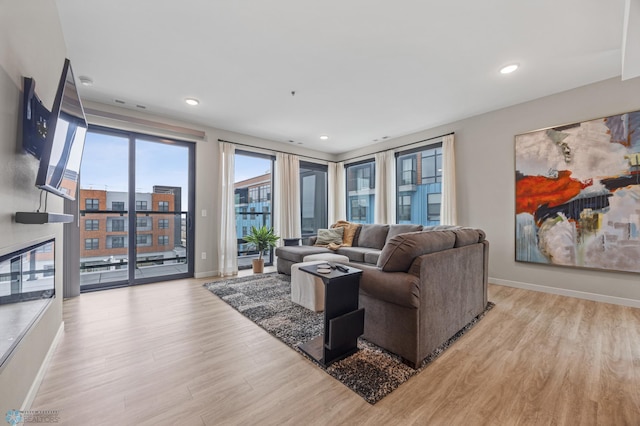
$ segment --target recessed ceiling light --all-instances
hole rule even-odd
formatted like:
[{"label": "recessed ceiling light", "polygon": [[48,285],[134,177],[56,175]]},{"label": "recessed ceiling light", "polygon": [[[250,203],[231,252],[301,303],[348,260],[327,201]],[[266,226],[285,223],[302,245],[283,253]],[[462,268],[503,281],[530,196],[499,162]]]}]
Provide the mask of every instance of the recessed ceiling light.
[{"label": "recessed ceiling light", "polygon": [[92,86],[93,84],[93,80],[90,78],[86,76],[80,76],[78,79],[83,86]]},{"label": "recessed ceiling light", "polygon": [[195,106],[196,106],[200,103],[199,100],[198,100],[194,98],[189,98],[185,99],[185,101],[188,105]]},{"label": "recessed ceiling light", "polygon": [[330,138],[326,135],[321,135],[320,138],[322,140],[327,140]]},{"label": "recessed ceiling light", "polygon": [[503,74],[509,74],[517,70],[519,66],[518,64],[509,64],[511,65],[504,66],[504,67],[500,69],[500,73]]}]

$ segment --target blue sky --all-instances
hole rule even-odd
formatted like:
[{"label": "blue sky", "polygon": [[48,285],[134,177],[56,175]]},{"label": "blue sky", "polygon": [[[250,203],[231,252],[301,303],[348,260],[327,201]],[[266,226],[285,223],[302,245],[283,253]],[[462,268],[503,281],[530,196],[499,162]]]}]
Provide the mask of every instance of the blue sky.
[{"label": "blue sky", "polygon": [[[86,189],[95,189],[124,192],[128,191],[128,139],[124,137],[88,132],[85,144],[81,168],[81,188]],[[159,143],[138,139],[136,147],[136,192],[151,193],[153,185],[178,186],[182,187],[183,194],[188,194],[188,151],[185,147]],[[235,182],[240,181],[269,172],[271,161],[263,158],[236,155],[235,167]],[[187,210],[187,197],[183,196],[183,210]]]}]

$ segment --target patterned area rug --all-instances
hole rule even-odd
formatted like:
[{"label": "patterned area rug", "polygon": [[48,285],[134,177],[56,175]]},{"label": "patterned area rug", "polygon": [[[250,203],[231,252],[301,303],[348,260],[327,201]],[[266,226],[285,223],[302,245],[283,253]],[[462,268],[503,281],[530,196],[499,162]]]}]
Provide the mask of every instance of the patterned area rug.
[{"label": "patterned area rug", "polygon": [[358,342],[358,352],[325,368],[318,364],[298,349],[298,345],[308,341],[321,334],[323,330],[323,314],[313,312],[290,301],[290,277],[282,274],[269,273],[239,278],[227,279],[204,284],[206,288],[248,318],[301,354],[372,404],[376,403],[414,375],[421,371],[478,322],[494,305],[490,301],[485,311],[428,356],[419,369],[413,369],[404,364],[399,357],[361,338]]}]

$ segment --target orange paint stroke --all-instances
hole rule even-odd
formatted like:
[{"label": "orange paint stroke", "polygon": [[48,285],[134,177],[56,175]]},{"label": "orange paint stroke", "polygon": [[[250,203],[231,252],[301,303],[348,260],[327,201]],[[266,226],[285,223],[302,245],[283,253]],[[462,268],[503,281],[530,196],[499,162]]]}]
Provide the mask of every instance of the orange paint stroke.
[{"label": "orange paint stroke", "polygon": [[529,213],[534,214],[538,207],[545,205],[549,207],[554,207],[565,203],[580,193],[581,190],[592,184],[591,180],[583,184],[578,180],[570,178],[571,172],[566,170],[564,171],[558,171],[558,178],[552,178],[541,176],[525,176],[516,182],[516,209],[517,213]]}]

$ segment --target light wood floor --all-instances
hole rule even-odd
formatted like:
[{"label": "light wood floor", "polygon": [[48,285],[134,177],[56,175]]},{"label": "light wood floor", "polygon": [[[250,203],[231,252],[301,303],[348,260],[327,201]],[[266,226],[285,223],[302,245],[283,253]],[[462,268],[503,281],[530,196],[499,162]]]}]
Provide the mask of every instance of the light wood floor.
[{"label": "light wood floor", "polygon": [[331,424],[504,425],[640,425],[640,310],[493,285],[488,293],[497,306],[466,335],[426,369],[373,406],[225,304],[201,286],[206,280],[190,279],[86,294],[65,302],[65,332],[31,409],[36,410],[60,410],[61,424],[88,425],[229,425]]}]

